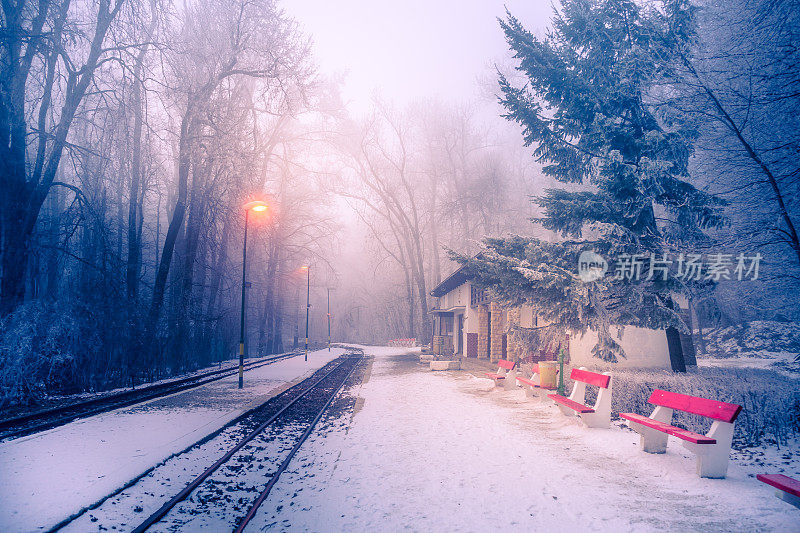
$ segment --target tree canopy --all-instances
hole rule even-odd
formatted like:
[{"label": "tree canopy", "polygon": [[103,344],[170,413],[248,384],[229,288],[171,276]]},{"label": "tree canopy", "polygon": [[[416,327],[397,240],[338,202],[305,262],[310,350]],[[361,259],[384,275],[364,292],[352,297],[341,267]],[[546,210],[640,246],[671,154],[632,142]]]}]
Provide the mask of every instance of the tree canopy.
[{"label": "tree canopy", "polygon": [[543,213],[535,222],[571,241],[554,243],[516,236],[484,240],[484,251],[475,258],[455,257],[478,275],[478,279],[511,303],[524,299],[540,307],[547,318],[569,329],[595,329],[601,336],[595,353],[605,359],[613,359],[621,350],[608,333],[611,325],[662,328],[676,336],[682,321],[673,309],[672,294],[687,291],[686,284],[674,277],[655,275],[645,260],[639,278],[608,276],[585,284],[575,275],[579,252],[591,249],[608,259],[637,257],[664,262],[688,245],[705,240],[703,230],[723,224],[723,201],[692,185],[688,170],[697,131],[693,122],[669,108],[671,71],[677,60],[689,53],[695,34],[693,8],[684,0],[661,2],[644,7],[629,0],[568,0],[554,13],[553,28],[542,40],[534,36],[510,13],[500,23],[525,83],[520,85],[502,73],[499,78],[500,100],[506,118],[520,125],[526,146],[532,146],[534,158],[543,165],[543,172],[565,186],[548,190],[534,200]]}]

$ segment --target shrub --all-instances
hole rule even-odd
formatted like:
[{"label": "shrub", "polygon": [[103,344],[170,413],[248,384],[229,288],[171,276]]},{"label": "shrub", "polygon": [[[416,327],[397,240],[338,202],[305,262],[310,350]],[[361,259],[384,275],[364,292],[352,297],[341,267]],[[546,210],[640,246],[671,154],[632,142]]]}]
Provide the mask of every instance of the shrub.
[{"label": "shrub", "polygon": [[752,357],[770,357],[776,354],[787,353],[795,354],[800,353],[800,324],[788,322],[768,321],[759,320],[738,325],[721,328],[709,329],[704,331],[706,353],[704,355],[708,357],[719,358],[731,358],[743,356]]},{"label": "shrub", "polygon": [[[632,412],[649,415],[654,407],[647,401],[654,388],[742,405],[743,409],[736,422],[733,447],[739,448],[764,444],[786,445],[788,440],[800,433],[800,381],[770,370],[750,368],[699,368],[681,375],[665,370],[637,370],[616,368],[614,372],[614,388],[612,398],[612,410],[615,414],[621,412]],[[672,424],[694,431],[705,433],[711,427],[710,419],[676,411]]]},{"label": "shrub", "polygon": [[81,368],[81,341],[87,341],[86,332],[81,328],[74,309],[61,307],[55,304],[33,301],[21,306],[0,324],[0,408],[10,405],[28,405],[38,403],[54,385],[62,386],[66,383],[75,383]]}]

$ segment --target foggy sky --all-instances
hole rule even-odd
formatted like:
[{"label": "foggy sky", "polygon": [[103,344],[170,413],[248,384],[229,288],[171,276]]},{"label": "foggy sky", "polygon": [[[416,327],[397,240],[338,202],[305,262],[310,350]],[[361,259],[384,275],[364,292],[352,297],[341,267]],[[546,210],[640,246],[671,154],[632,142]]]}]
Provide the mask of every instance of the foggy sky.
[{"label": "foggy sky", "polygon": [[326,75],[346,74],[343,95],[351,111],[360,112],[367,109],[371,97],[375,92],[401,106],[412,100],[423,97],[438,97],[446,101],[472,99],[477,93],[476,77],[488,75],[487,69],[496,61],[507,55],[507,47],[496,19],[505,15],[504,5],[534,33],[541,34],[548,23],[552,8],[549,0],[407,0],[400,2],[365,0],[292,0],[284,5],[287,12],[299,21],[305,33],[313,37],[314,55],[321,72]]}]

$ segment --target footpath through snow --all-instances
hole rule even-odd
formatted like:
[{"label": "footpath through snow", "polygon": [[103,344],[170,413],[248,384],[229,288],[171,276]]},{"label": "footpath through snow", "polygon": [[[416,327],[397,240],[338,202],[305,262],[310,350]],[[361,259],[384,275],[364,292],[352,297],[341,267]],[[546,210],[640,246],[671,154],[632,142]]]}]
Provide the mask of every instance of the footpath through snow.
[{"label": "footpath through snow", "polygon": [[238,375],[173,395],[77,421],[48,431],[0,444],[0,532],[45,530],[117,489],[146,470],[218,429],[252,407],[275,395],[288,384],[299,381],[347,351],[340,348],[311,352],[307,363],[302,355],[246,372],[244,390],[237,389]]},{"label": "footpath through snow", "polygon": [[351,420],[334,420],[322,425],[300,451],[259,512],[249,531],[270,530],[326,531],[543,531],[800,531],[800,511],[772,496],[772,489],[755,480],[745,468],[732,462],[727,480],[698,479],[693,457],[672,439],[665,455],[645,454],[639,450],[637,434],[621,428],[587,429],[561,414],[550,402],[525,398],[523,391],[493,390],[491,382],[460,372],[429,372],[416,362],[417,355],[404,353],[402,349],[368,348],[367,353],[376,356],[369,380],[357,392],[364,401]]}]

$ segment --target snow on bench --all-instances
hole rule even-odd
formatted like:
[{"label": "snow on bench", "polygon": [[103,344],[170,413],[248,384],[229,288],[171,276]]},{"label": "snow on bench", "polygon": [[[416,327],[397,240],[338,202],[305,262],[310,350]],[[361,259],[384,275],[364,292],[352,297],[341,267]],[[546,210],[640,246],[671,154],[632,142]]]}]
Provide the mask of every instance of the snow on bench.
[{"label": "snow on bench", "polygon": [[531,371],[531,375],[530,379],[518,376],[517,375],[516,381],[521,384],[526,393],[527,396],[532,396],[540,391],[555,390],[557,387],[542,387],[540,384],[540,372],[538,364],[534,364]]},{"label": "snow on bench", "polygon": [[[607,372],[602,374],[589,371],[582,367],[571,371],[570,378],[575,382],[569,398],[558,394],[547,394],[548,398],[552,399],[563,413],[568,416],[577,415],[587,427],[597,427],[608,428],[610,424],[612,387],[611,374]],[[598,387],[598,394],[594,406],[584,405],[586,389],[587,384]]]},{"label": "snow on bench", "polygon": [[[512,373],[516,367],[516,363],[511,361],[501,359],[498,362],[498,369],[496,373],[485,372],[485,375],[494,381],[496,387],[501,381],[503,381],[507,388],[510,385],[515,387],[515,373]],[[506,377],[512,378],[506,381]]]},{"label": "snow on bench", "polygon": [[[648,401],[656,406],[649,417],[633,413],[620,413],[620,417],[627,420],[629,427],[641,435],[640,443],[643,451],[650,453],[665,453],[669,434],[683,440],[683,445],[697,456],[697,472],[700,477],[722,478],[726,476],[735,422],[743,406],[656,389],[650,397]],[[670,425],[674,409],[713,419],[714,421],[708,433],[704,435]]]},{"label": "snow on bench", "polygon": [[800,481],[782,474],[759,474],[756,479],[776,488],[775,495],[779,498],[796,507],[800,508]]}]

